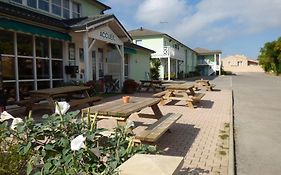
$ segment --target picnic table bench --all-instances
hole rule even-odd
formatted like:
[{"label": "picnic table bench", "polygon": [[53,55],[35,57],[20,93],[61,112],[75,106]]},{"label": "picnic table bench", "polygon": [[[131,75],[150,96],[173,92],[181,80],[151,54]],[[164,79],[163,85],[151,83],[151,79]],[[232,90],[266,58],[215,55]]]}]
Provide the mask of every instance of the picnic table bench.
[{"label": "picnic table bench", "polygon": [[194,81],[196,82],[195,87],[197,89],[199,89],[199,87],[205,87],[207,91],[213,91],[213,88],[217,85],[213,84],[210,84],[209,80],[205,80],[202,79]]},{"label": "picnic table bench", "polygon": [[203,93],[196,93],[193,91],[194,85],[184,84],[177,84],[173,85],[167,86],[165,91],[160,92],[153,95],[153,97],[160,98],[162,98],[161,104],[163,105],[170,101],[174,100],[185,101],[187,106],[191,108],[197,107],[196,106],[196,104],[203,98],[205,94]]},{"label": "picnic table bench", "polygon": [[[49,109],[54,110],[55,108],[55,101],[63,100],[68,102],[72,108],[73,107],[87,103],[92,106],[94,102],[101,100],[101,97],[90,97],[87,91],[91,87],[81,86],[63,86],[65,87],[61,87],[53,88],[36,90],[34,91],[30,91],[31,98],[17,102],[17,105],[26,107],[26,111],[24,112],[28,113],[30,109],[31,110],[42,109]],[[80,98],[71,98],[75,93],[75,95],[80,94]],[[42,101],[46,101],[45,103],[43,102],[42,104]]]},{"label": "picnic table bench", "polygon": [[164,90],[165,89],[165,85],[164,87],[161,80],[140,80],[140,86],[138,88],[139,93],[142,89],[143,88],[145,88],[146,93],[147,92],[151,89],[154,91],[156,91],[158,89]]},{"label": "picnic table bench", "polygon": [[[129,103],[123,103],[122,99],[119,99],[108,102],[94,106],[82,109],[82,115],[89,115],[93,117],[97,114],[97,119],[108,119],[112,118],[117,120],[117,125],[126,125],[126,121],[132,114],[140,118],[147,118],[158,119],[154,124],[150,126],[139,135],[138,133],[136,136],[136,142],[155,143],[171,126],[174,123],[178,120],[181,114],[176,114],[170,113],[163,115],[158,106],[161,99],[159,98],[154,98],[134,97],[130,97]],[[147,107],[151,107],[153,114],[149,114],[138,112]],[[132,127],[131,130],[132,132]]]}]

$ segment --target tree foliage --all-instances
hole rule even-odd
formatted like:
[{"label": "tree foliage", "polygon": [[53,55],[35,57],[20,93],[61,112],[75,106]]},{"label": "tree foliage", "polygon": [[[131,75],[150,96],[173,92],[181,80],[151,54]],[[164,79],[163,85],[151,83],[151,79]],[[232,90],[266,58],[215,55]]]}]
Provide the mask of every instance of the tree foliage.
[{"label": "tree foliage", "polygon": [[281,73],[281,38],[280,36],[277,40],[270,42],[265,43],[263,48],[261,48],[259,58],[259,63],[263,68],[266,72],[273,72],[277,74]]},{"label": "tree foliage", "polygon": [[158,80],[160,76],[159,71],[161,63],[160,60],[156,59],[152,59],[152,67],[150,68],[151,76],[150,78],[153,80]]}]

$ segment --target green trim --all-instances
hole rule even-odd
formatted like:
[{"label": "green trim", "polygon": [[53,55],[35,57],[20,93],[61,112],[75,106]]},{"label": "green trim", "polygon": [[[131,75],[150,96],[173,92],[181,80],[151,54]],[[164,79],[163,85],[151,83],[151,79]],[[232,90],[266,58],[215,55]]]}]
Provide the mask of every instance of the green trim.
[{"label": "green trim", "polygon": [[9,29],[22,32],[40,36],[48,37],[52,38],[59,39],[67,41],[71,41],[71,36],[65,33],[63,33],[51,30],[44,28],[31,25],[20,22],[15,21],[2,18],[0,18],[0,28],[5,29]]},{"label": "green trim", "polygon": [[124,47],[124,53],[131,54],[136,54],[137,52],[135,49]]}]

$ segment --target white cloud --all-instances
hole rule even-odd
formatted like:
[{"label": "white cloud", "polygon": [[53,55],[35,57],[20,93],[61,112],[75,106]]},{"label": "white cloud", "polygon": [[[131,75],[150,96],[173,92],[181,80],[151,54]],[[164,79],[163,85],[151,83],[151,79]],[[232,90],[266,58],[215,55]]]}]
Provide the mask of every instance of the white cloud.
[{"label": "white cloud", "polygon": [[117,6],[122,7],[132,6],[138,4],[139,4],[139,0],[107,0],[103,2],[103,3],[112,7],[119,7]]},{"label": "white cloud", "polygon": [[[229,33],[234,34],[238,32],[244,33],[247,32],[249,33],[262,31],[269,28],[281,26],[281,22],[280,18],[281,14],[281,1],[277,0],[250,0],[246,1],[242,0],[231,1],[219,0],[203,0],[195,6],[196,9],[194,14],[187,16],[181,20],[179,20],[177,26],[175,26],[175,35],[180,36],[191,37],[200,33],[206,33],[206,30],[214,31],[218,31],[220,29],[226,29],[226,32],[233,31]],[[210,38],[218,37],[217,32],[209,32]],[[230,36],[224,34],[222,30],[221,33],[225,37]]]},{"label": "white cloud", "polygon": [[185,0],[144,0],[139,6],[136,13],[136,18],[140,21],[146,23],[150,25],[157,25],[164,22],[168,22],[169,23],[178,18],[179,18],[188,12],[188,9]]},{"label": "white cloud", "polygon": [[[254,33],[263,31],[270,28],[281,27],[281,0],[247,0],[249,1],[241,0],[230,1],[222,0],[202,0],[196,4],[187,4],[188,1],[184,0],[144,0],[143,3],[139,4],[136,14],[136,19],[145,25],[152,26],[157,29],[157,28],[167,32],[171,35],[177,38],[183,38],[188,39],[202,36],[210,42],[223,40],[226,37],[230,37],[235,36],[240,33]],[[168,25],[160,25],[160,22],[168,22]]]}]

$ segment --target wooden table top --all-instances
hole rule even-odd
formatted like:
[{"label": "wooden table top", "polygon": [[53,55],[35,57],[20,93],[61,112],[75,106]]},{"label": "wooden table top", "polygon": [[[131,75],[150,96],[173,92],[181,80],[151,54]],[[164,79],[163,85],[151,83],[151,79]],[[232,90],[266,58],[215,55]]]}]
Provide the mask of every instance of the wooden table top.
[{"label": "wooden table top", "polygon": [[69,93],[73,92],[82,91],[90,89],[90,87],[84,86],[65,86],[61,87],[51,88],[46,89],[42,89],[38,90],[30,91],[31,94],[48,95],[50,96],[53,95]]},{"label": "wooden table top", "polygon": [[194,85],[190,84],[174,84],[167,86],[166,89],[169,90],[188,90],[194,87]]},{"label": "wooden table top", "polygon": [[98,112],[98,115],[102,115],[120,117],[125,117],[123,118],[129,117],[132,113],[137,112],[141,110],[146,107],[151,107],[149,106],[155,105],[159,103],[161,99],[159,98],[155,98],[135,97],[130,97],[129,103],[125,104],[123,102],[122,96],[121,98],[116,100],[105,103],[87,108],[82,109],[83,114],[84,113],[87,113],[89,108],[91,114]]},{"label": "wooden table top", "polygon": [[201,79],[199,80],[194,81],[197,83],[203,82],[204,83],[210,82],[208,81],[210,80],[205,80]]},{"label": "wooden table top", "polygon": [[160,80],[140,80],[140,82],[145,83],[158,83],[156,84],[161,83],[163,82]]}]

